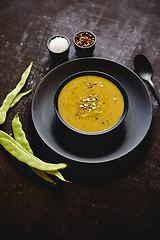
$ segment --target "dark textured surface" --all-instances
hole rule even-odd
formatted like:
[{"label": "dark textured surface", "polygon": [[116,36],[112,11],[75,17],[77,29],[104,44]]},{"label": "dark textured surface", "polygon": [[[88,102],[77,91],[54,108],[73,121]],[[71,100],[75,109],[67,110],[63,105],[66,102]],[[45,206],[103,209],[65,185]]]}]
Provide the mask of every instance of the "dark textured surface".
[{"label": "dark textured surface", "polygon": [[[146,143],[124,161],[115,172],[111,170],[108,179],[105,169],[97,172],[96,176],[92,173],[85,174],[85,170],[74,171],[74,167],[63,171],[65,176],[73,181],[73,184],[61,183],[54,187],[40,179],[27,167],[20,163],[0,147],[0,232],[3,239],[11,237],[18,239],[54,239],[58,240],[71,239],[84,239],[88,240],[103,239],[149,239],[156,240],[160,239],[160,113],[160,108],[152,96],[153,108],[153,119],[151,129]],[[25,89],[30,89],[33,85],[37,85],[52,66],[50,58],[46,47],[47,39],[53,35],[60,34],[66,35],[71,41],[74,34],[80,30],[87,29],[95,33],[97,37],[97,43],[94,53],[95,57],[109,58],[133,69],[133,59],[135,55],[141,53],[148,57],[153,67],[154,73],[153,80],[160,94],[160,80],[159,69],[160,59],[159,55],[160,35],[160,0],[125,0],[121,1],[97,0],[88,1],[72,0],[25,0],[21,1],[0,0],[0,104],[8,92],[14,88],[22,73],[32,60],[34,63],[33,69]],[[6,123],[0,128],[11,134],[11,121],[14,115],[18,112],[34,152],[38,156],[47,161],[56,158],[59,162],[61,160],[46,148],[35,133],[32,122],[30,110],[33,92],[9,111]],[[76,58],[74,47],[72,42],[69,55],[70,60]],[[126,171],[126,165],[130,165],[130,169]],[[136,161],[136,164],[131,164]]]}]

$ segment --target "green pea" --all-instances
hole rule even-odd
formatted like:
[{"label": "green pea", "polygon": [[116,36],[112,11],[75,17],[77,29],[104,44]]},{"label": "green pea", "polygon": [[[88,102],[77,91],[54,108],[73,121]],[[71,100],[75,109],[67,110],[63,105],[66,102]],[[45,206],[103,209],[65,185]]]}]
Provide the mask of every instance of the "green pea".
[{"label": "green pea", "polygon": [[23,74],[22,73],[21,79],[14,89],[7,95],[3,102],[2,106],[0,108],[0,124],[3,124],[5,122],[7,113],[10,107],[10,106],[17,95],[23,87],[24,86],[29,75],[30,74],[33,63],[32,61],[30,64]]}]

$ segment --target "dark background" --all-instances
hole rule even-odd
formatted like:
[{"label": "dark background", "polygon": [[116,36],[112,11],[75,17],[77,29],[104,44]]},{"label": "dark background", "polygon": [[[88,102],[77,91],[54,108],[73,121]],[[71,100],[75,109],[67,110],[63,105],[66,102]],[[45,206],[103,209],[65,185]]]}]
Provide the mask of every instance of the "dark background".
[{"label": "dark background", "polygon": [[[104,239],[149,239],[156,240],[160,239],[160,108],[151,94],[153,105],[153,119],[147,142],[138,153],[133,153],[135,164],[128,169],[124,168],[121,174],[108,178],[104,171],[93,176],[88,173],[88,179],[80,168],[78,176],[72,167],[63,171],[64,176],[73,182],[72,184],[59,182],[55,187],[40,179],[27,167],[16,160],[0,147],[0,233],[3,239],[8,239],[12,237],[17,239],[54,239],[58,240],[71,239],[81,239],[85,240]],[[48,37],[59,34],[66,35],[71,41],[69,60],[76,58],[75,51],[72,41],[73,35],[80,30],[87,29],[96,33],[97,41],[94,56],[106,58],[119,62],[133,70],[133,60],[135,55],[141,53],[148,57],[153,67],[154,73],[153,80],[160,94],[160,77],[159,73],[160,59],[159,49],[160,43],[160,0],[152,0],[148,1],[142,0],[61,0],[5,0],[0,0],[0,103],[15,86],[31,61],[34,63],[30,77],[24,89],[27,90],[38,84],[45,75],[53,66],[46,47]],[[30,111],[33,93],[31,93],[12,109],[9,111],[6,123],[0,128],[8,133],[11,133],[11,120],[18,111],[22,123],[35,155],[46,161],[55,157],[54,153],[47,149],[36,135],[33,126]]]}]

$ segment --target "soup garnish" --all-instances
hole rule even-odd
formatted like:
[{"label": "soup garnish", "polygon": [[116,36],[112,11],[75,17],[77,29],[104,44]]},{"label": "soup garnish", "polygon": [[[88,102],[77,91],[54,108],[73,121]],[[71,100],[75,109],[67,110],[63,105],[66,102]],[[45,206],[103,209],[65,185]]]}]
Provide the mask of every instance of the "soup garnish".
[{"label": "soup garnish", "polygon": [[77,129],[82,131],[89,132],[97,132],[105,130],[110,128],[116,124],[122,116],[124,109],[124,100],[122,94],[116,85],[109,80],[103,77],[95,75],[87,75],[83,76],[77,77],[76,78],[68,82],[62,89],[59,95],[58,100],[58,105],[59,111],[62,117],[68,124]]}]

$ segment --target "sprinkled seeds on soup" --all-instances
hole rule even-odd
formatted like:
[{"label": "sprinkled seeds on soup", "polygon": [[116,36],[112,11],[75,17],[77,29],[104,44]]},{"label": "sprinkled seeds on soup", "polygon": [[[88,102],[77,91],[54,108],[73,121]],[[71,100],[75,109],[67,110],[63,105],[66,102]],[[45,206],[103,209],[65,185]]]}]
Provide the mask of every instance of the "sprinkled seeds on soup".
[{"label": "sprinkled seeds on soup", "polygon": [[99,76],[93,75],[84,75],[86,76],[81,76],[74,79],[67,83],[62,89],[59,95],[58,102],[58,107],[61,115],[65,121],[73,127],[82,131],[89,132],[97,132],[105,130],[111,127],[117,123],[121,117],[123,113],[124,107],[124,100],[122,95],[120,91],[117,86],[110,81],[105,78]]}]

